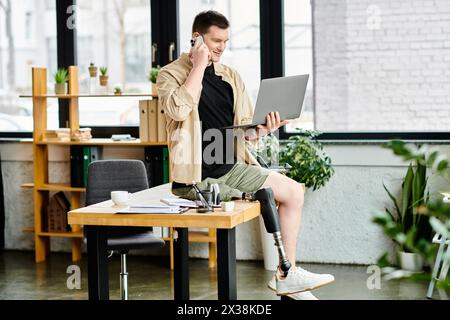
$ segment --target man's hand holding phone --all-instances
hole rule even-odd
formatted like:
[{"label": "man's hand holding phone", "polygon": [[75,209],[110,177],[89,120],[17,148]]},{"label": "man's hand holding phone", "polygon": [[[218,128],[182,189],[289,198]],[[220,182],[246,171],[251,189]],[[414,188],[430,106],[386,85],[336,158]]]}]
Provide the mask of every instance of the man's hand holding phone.
[{"label": "man's hand holding phone", "polygon": [[210,60],[211,60],[211,55],[208,47],[204,44],[203,37],[200,35],[193,40],[193,46],[190,51],[189,56],[194,68],[201,68],[205,69],[208,65]]}]

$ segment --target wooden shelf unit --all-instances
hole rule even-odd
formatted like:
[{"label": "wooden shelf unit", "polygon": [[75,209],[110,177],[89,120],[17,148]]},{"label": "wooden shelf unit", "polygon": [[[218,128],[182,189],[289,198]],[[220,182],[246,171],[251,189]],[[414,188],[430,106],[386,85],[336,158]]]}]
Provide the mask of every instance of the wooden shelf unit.
[{"label": "wooden shelf unit", "polygon": [[[34,228],[28,228],[23,232],[34,232],[35,238],[35,262],[43,262],[50,253],[50,237],[59,237],[70,238],[72,242],[72,260],[77,261],[81,259],[81,245],[83,234],[81,226],[72,224],[72,232],[47,232],[43,230],[43,213],[49,201],[50,192],[64,191],[70,193],[71,211],[81,207],[80,201],[81,193],[86,192],[85,188],[72,188],[69,183],[49,183],[48,154],[50,145],[63,145],[67,146],[74,145],[97,146],[165,146],[168,142],[142,142],[138,139],[129,141],[114,141],[110,139],[92,139],[88,141],[46,141],[42,139],[44,133],[47,128],[47,98],[69,99],[69,129],[74,130],[79,129],[79,113],[78,102],[79,98],[108,97],[112,98],[125,97],[147,97],[158,98],[152,94],[93,95],[85,94],[79,94],[78,81],[78,66],[69,66],[68,95],[47,94],[47,68],[32,68],[32,95],[22,95],[21,98],[33,98],[33,121],[34,127],[33,136],[34,182],[21,184],[23,188],[32,188],[34,197]],[[215,268],[217,258],[216,249],[216,229],[210,229],[205,232],[189,232],[189,242],[205,242],[209,244],[209,268]],[[173,244],[174,240],[173,233],[173,228],[169,228],[169,236],[163,239],[169,242],[170,250],[170,266],[173,270]],[[24,138],[24,142],[30,142]]]},{"label": "wooden shelf unit", "polygon": [[[34,182],[21,185],[25,188],[33,188],[34,204],[34,225],[35,247],[35,261],[40,262],[44,261],[50,252],[50,237],[60,237],[71,238],[72,244],[72,260],[77,261],[81,259],[81,242],[83,235],[81,226],[77,225],[72,225],[72,231],[58,233],[50,232],[46,232],[43,227],[44,223],[44,213],[49,202],[50,192],[59,191],[66,191],[70,192],[70,197],[71,209],[75,209],[80,207],[81,188],[72,188],[67,184],[49,183],[48,152],[48,145],[43,144],[39,144],[47,127],[47,72],[46,68],[32,68],[32,93],[31,97],[33,101],[33,123],[34,127],[33,136],[33,150]],[[78,98],[74,97],[69,97],[69,127],[72,129],[79,129],[78,118]],[[75,67],[69,67],[69,94],[78,95],[78,69]]]}]

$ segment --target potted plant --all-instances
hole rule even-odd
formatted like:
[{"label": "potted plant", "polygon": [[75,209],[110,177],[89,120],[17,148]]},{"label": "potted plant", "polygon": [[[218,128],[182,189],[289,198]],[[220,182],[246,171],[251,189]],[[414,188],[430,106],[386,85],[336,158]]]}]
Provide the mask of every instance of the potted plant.
[{"label": "potted plant", "polygon": [[68,73],[66,69],[60,67],[54,75],[55,85],[55,94],[59,95],[63,95],[67,94],[67,89]]},{"label": "potted plant", "polygon": [[280,162],[291,165],[287,175],[292,179],[305,184],[306,188],[312,188],[313,191],[317,190],[322,187],[327,183],[334,173],[334,170],[331,165],[331,159],[325,153],[323,150],[323,145],[316,138],[321,132],[310,130],[303,130],[299,129],[299,134],[295,136],[290,137],[289,141],[285,147],[281,149],[280,156]]},{"label": "potted plant", "polygon": [[89,68],[89,73],[91,78],[96,78],[97,76],[97,67],[93,64],[95,63],[91,62],[89,67],[88,70]]},{"label": "potted plant", "polygon": [[414,249],[421,239],[431,240],[432,230],[427,217],[419,214],[419,209],[424,206],[429,200],[429,193],[427,190],[427,167],[420,161],[414,159],[409,165],[401,186],[401,194],[398,200],[389,189],[383,183],[383,186],[392,202],[394,208],[394,212],[386,207],[383,213],[377,214],[373,221],[383,227],[385,234],[392,238],[397,245],[397,262],[401,269],[414,272],[423,271],[424,261],[421,255]]},{"label": "potted plant", "polygon": [[117,95],[121,95],[122,93],[121,87],[120,86],[116,86],[114,89],[114,94]]},{"label": "potted plant", "polygon": [[151,83],[151,89],[152,95],[156,95],[158,94],[157,91],[156,83],[157,79],[160,69],[159,65],[158,67],[152,67],[149,73],[148,78]]},{"label": "potted plant", "polygon": [[108,77],[107,73],[108,69],[107,67],[101,67],[99,68],[100,72],[100,85],[103,86],[107,86],[108,82],[109,75]]},{"label": "potted plant", "polygon": [[[432,193],[428,199],[428,192],[424,204],[418,207],[416,213],[421,221],[427,221],[431,227],[433,232],[443,235],[445,240],[445,238],[450,239],[450,204],[442,195],[448,196],[450,188],[450,162],[446,155],[444,154],[435,147],[431,147],[424,145],[419,147],[411,143],[406,143],[400,140],[392,140],[384,146],[393,151],[395,155],[400,157],[406,161],[412,161],[426,167],[431,170],[433,174],[441,178],[447,183],[444,190]],[[402,226],[396,218],[391,214],[387,212],[380,212],[375,215],[374,221],[383,227],[384,233],[409,251],[417,254],[431,266],[436,263],[438,248],[437,244],[432,241],[430,235],[418,228],[412,228],[406,233],[402,231]],[[378,264],[382,269],[385,280],[406,278],[411,280],[422,281],[429,281],[433,277],[437,278],[433,270],[429,270],[425,268],[423,272],[419,273],[406,270],[399,270],[390,266],[390,262],[387,258],[387,252],[378,260]],[[438,288],[445,289],[450,289],[450,276],[448,275],[442,279],[440,276],[436,284]],[[442,252],[441,261],[450,261],[450,252]]]}]

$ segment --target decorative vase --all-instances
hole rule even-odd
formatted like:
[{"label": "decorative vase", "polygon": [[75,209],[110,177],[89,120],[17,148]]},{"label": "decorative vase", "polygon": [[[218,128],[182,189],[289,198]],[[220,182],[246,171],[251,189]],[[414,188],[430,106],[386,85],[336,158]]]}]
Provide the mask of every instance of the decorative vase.
[{"label": "decorative vase", "polygon": [[402,270],[405,270],[409,271],[418,272],[422,271],[423,267],[423,258],[419,255],[415,253],[401,252],[399,252],[398,256],[399,260],[399,264]]},{"label": "decorative vase", "polygon": [[55,83],[55,94],[58,95],[63,95],[67,94],[67,83]]},{"label": "decorative vase", "polygon": [[103,86],[107,86],[109,76],[105,75],[104,77],[104,75],[100,75],[99,80],[100,78],[100,85]]},{"label": "decorative vase", "polygon": [[90,66],[89,69],[89,73],[91,78],[93,78],[97,77],[97,72],[98,68],[94,66]]},{"label": "decorative vase", "polygon": [[158,93],[156,83],[153,83],[152,81],[151,86],[151,91],[152,95],[158,95]]}]

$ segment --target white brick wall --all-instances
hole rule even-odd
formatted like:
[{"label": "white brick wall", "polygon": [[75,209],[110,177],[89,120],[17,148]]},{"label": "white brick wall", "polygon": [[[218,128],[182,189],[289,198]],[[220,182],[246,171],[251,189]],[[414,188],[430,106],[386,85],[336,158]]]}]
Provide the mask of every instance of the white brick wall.
[{"label": "white brick wall", "polygon": [[333,131],[362,130],[408,131],[423,130],[450,130],[450,1],[446,0],[313,0],[316,82],[316,123],[319,130]]}]

